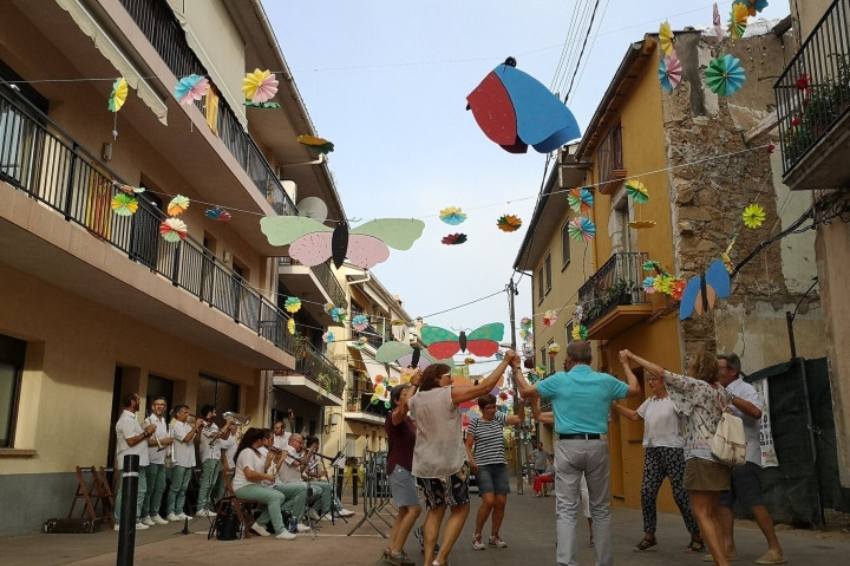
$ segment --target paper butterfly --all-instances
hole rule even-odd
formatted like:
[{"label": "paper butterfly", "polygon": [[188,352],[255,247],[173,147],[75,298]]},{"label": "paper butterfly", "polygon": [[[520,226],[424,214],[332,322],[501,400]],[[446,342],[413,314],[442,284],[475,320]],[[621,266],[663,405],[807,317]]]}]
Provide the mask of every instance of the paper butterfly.
[{"label": "paper butterfly", "polygon": [[380,362],[388,364],[395,363],[402,367],[417,367],[423,369],[434,363],[444,363],[451,367],[455,364],[452,359],[439,360],[430,355],[427,351],[422,351],[420,348],[411,346],[405,342],[397,341],[390,341],[384,343],[376,352],[375,359]]},{"label": "paper butterfly", "polygon": [[333,229],[309,217],[281,216],[261,218],[261,229],[272,246],[290,246],[288,255],[307,266],[315,266],[331,259],[337,268],[341,267],[346,258],[353,264],[364,269],[369,269],[379,263],[386,261],[389,256],[389,247],[399,250],[408,250],[421,235],[424,229],[424,222],[416,219],[380,219],[371,221],[351,230],[346,223],[342,222]]},{"label": "paper butterfly", "polygon": [[421,339],[425,343],[430,354],[438,359],[450,358],[458,352],[465,352],[469,350],[472,354],[482,357],[488,357],[494,355],[499,350],[499,343],[504,337],[504,325],[500,323],[491,323],[474,330],[468,335],[462,330],[459,336],[448,330],[433,326],[422,326],[420,333]]},{"label": "paper butterfly", "polygon": [[705,274],[691,278],[687,283],[682,297],[680,309],[680,320],[685,320],[695,313],[699,315],[714,308],[716,298],[727,298],[731,293],[731,284],[730,277],[723,260],[719,259],[712,262]]}]

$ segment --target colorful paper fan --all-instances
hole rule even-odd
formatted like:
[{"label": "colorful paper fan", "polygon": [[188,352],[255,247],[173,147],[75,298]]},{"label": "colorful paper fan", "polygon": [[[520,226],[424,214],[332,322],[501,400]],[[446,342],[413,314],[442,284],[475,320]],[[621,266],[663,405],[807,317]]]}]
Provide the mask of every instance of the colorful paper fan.
[{"label": "colorful paper fan", "polygon": [[338,307],[333,307],[329,313],[331,317],[335,322],[342,323],[346,320],[347,316],[347,311]]},{"label": "colorful paper fan", "polygon": [[634,229],[645,229],[652,228],[656,226],[656,221],[632,221],[627,224]]},{"label": "colorful paper fan", "polygon": [[588,330],[585,326],[580,324],[581,325],[574,326],[571,333],[574,340],[586,340],[589,334]]},{"label": "colorful paper fan", "polygon": [[583,217],[578,217],[569,223],[568,230],[569,235],[573,240],[578,241],[590,242],[594,238],[596,230],[595,225],[590,219]]},{"label": "colorful paper fan", "polygon": [[742,38],[747,28],[747,22],[749,15],[749,10],[747,6],[741,3],[734,3],[732,7],[731,15],[728,29],[729,35],[732,40],[737,40]]},{"label": "colorful paper fan", "polygon": [[300,143],[319,153],[324,154],[334,151],[334,144],[331,142],[325,139],[310,135],[300,135],[295,139]]},{"label": "colorful paper fan", "polygon": [[548,327],[553,325],[557,320],[557,316],[554,310],[548,310],[544,315],[542,319],[544,326]]},{"label": "colorful paper fan", "polygon": [[467,219],[467,215],[458,207],[448,207],[441,210],[439,214],[440,220],[449,225],[458,225],[462,223]]},{"label": "colorful paper fan", "polygon": [[764,209],[760,204],[751,204],[745,208],[742,216],[745,226],[751,229],[759,228],[763,223],[766,217]]},{"label": "colorful paper fan", "polygon": [[645,204],[649,199],[648,190],[644,184],[636,179],[630,179],[626,184],[626,190],[628,195],[638,204]]},{"label": "colorful paper fan", "polygon": [[289,334],[294,335],[296,330],[296,327],[294,319],[289,319],[287,323],[287,329],[289,333]]},{"label": "colorful paper fan", "polygon": [[717,3],[715,3],[713,7],[713,24],[716,34],[717,40],[722,41],[725,37],[725,31],[723,26],[721,17]]},{"label": "colorful paper fan", "polygon": [[682,66],[675,52],[661,60],[658,73],[662,88],[667,92],[671,92],[677,87],[681,80],[682,76]]},{"label": "colorful paper fan", "polygon": [[129,88],[126,80],[122,77],[114,82],[112,90],[108,103],[108,110],[114,113],[118,112],[122,107],[127,99]]},{"label": "colorful paper fan", "polygon": [[583,188],[577,188],[569,191],[567,198],[570,208],[577,213],[584,213],[590,210],[594,201],[593,193],[589,189]]},{"label": "colorful paper fan", "polygon": [[171,216],[176,216],[181,214],[187,210],[190,204],[189,198],[181,195],[176,195],[169,203],[167,209],[167,213]]},{"label": "colorful paper fan", "polygon": [[655,290],[654,285],[655,277],[646,277],[643,282],[642,285],[643,290],[648,294],[654,294]]},{"label": "colorful paper fan", "polygon": [[174,243],[184,239],[187,235],[188,229],[186,223],[177,218],[170,217],[163,221],[160,226],[160,233],[164,240]]},{"label": "colorful paper fan", "polygon": [[298,312],[301,308],[302,304],[300,298],[296,297],[288,297],[285,302],[284,306],[286,311],[293,314]]},{"label": "colorful paper fan", "polygon": [[711,61],[706,71],[706,82],[712,92],[721,96],[730,96],[740,89],[746,78],[744,69],[741,65],[740,60],[730,54],[726,54]]},{"label": "colorful paper fan", "polygon": [[662,49],[667,56],[672,55],[675,51],[673,42],[674,36],[669,22],[665,21],[660,25],[659,32],[659,42]]},{"label": "colorful paper fan", "polygon": [[457,245],[465,243],[468,239],[466,234],[461,233],[457,233],[448,235],[442,238],[441,242],[446,245]]},{"label": "colorful paper fan", "polygon": [[219,207],[215,207],[214,209],[209,209],[205,211],[205,215],[209,218],[216,221],[222,222],[226,222],[232,220],[232,215],[227,211]]},{"label": "colorful paper fan", "polygon": [[519,229],[522,225],[522,220],[518,217],[514,215],[504,215],[497,220],[497,227],[501,230],[508,233],[513,232]]},{"label": "colorful paper fan", "polygon": [[118,193],[112,198],[111,205],[113,211],[120,216],[130,216],[136,213],[139,205],[137,199],[133,196],[122,193]]},{"label": "colorful paper fan", "polygon": [[743,5],[747,8],[749,16],[754,16],[758,13],[765,9],[768,5],[768,0],[735,0],[735,4],[739,4]]},{"label": "colorful paper fan", "polygon": [[523,329],[530,330],[532,326],[532,322],[531,318],[527,317],[523,317],[520,322],[521,326]]},{"label": "colorful paper fan", "polygon": [[556,343],[552,343],[547,346],[547,351],[550,357],[555,357],[560,351],[560,346]]},{"label": "colorful paper fan", "polygon": [[351,321],[352,328],[356,331],[361,332],[368,328],[369,320],[367,316],[360,314],[353,317]]},{"label": "colorful paper fan", "polygon": [[334,332],[328,331],[324,333],[323,334],[322,339],[325,344],[334,342],[335,338]]},{"label": "colorful paper fan", "polygon": [[670,294],[673,299],[677,301],[681,301],[683,296],[684,291],[686,287],[686,282],[682,280],[676,280],[672,285],[670,290]]},{"label": "colorful paper fan", "polygon": [[273,74],[268,70],[262,71],[256,69],[251,73],[247,73],[243,81],[243,85],[242,90],[246,97],[246,99],[252,103],[265,103],[275,96],[278,90],[278,82]]},{"label": "colorful paper fan", "polygon": [[200,76],[196,74],[192,74],[179,80],[175,87],[175,96],[180,104],[190,105],[195,101],[202,99],[209,89],[209,80],[205,77]]}]

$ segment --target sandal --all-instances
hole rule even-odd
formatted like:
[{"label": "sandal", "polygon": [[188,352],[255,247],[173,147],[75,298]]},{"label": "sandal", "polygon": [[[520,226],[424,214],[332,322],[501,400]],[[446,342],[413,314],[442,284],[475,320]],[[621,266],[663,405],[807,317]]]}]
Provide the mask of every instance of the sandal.
[{"label": "sandal", "polygon": [[693,540],[693,538],[684,550],[684,552],[689,553],[694,553],[703,551],[705,549],[705,545],[703,541],[699,540]]},{"label": "sandal", "polygon": [[657,545],[657,541],[655,538],[649,539],[645,537],[645,538],[638,543],[634,548],[634,552],[642,552],[648,550],[648,549]]}]

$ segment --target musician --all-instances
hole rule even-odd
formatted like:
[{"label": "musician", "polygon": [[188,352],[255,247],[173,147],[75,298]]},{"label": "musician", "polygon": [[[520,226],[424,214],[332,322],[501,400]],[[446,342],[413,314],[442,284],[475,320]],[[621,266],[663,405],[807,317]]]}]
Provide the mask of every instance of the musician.
[{"label": "musician", "polygon": [[276,421],[273,426],[274,434],[274,446],[282,451],[285,450],[291,436],[295,429],[295,419],[293,410],[290,408],[286,410],[287,420],[290,426],[290,432],[286,432],[285,421]]},{"label": "musician", "polygon": [[301,459],[303,443],[303,438],[300,434],[294,433],[290,435],[289,442],[284,449],[276,454],[275,462],[276,470],[276,480],[274,489],[286,496],[285,510],[292,512],[293,520],[290,526],[291,532],[306,532],[310,530],[309,526],[301,522],[307,507],[309,485],[301,478],[301,472],[306,461]]},{"label": "musician", "polygon": [[190,415],[188,405],[177,405],[174,410],[175,421],[171,428],[171,436],[173,440],[173,450],[171,474],[171,482],[167,499],[167,520],[173,522],[183,521],[189,517],[183,512],[185,502],[185,497],[189,482],[191,478],[192,470],[196,463],[195,452],[195,438],[199,430],[204,423],[203,419],[196,419],[193,426],[187,422]]},{"label": "musician", "polygon": [[321,488],[322,492],[321,496],[328,499],[333,504],[338,516],[343,517],[353,516],[355,513],[343,507],[341,501],[337,498],[333,497],[333,489],[329,475],[322,459],[325,458],[330,460],[331,458],[324,456],[320,453],[320,442],[318,437],[310,436],[305,439],[306,447],[312,454],[309,460],[305,460],[305,467],[302,473],[302,478],[305,482],[309,482],[314,491],[314,497],[316,497],[316,488]]},{"label": "musician", "polygon": [[210,494],[215,492],[217,484],[221,482],[221,460],[220,439],[230,437],[230,425],[233,421],[233,417],[228,415],[223,431],[214,422],[217,415],[214,405],[204,405],[201,409],[201,415],[203,424],[199,434],[201,438],[199,448],[202,465],[202,475],[199,490],[196,517],[214,516],[215,512],[208,508]]},{"label": "musician", "polygon": [[[123,466],[124,456],[134,454],[139,456],[138,494],[136,504],[137,529],[142,530],[150,527],[141,522],[141,512],[146,494],[146,469],[149,464],[149,459],[147,447],[147,439],[153,435],[157,427],[151,423],[143,430],[136,417],[141,401],[138,393],[130,393],[123,398],[123,411],[115,426],[117,442],[116,458],[117,462],[116,469],[120,472]],[[119,530],[119,523],[121,516],[122,494],[123,481],[121,481],[116,495],[115,506],[115,531]]]},{"label": "musician", "polygon": [[154,432],[147,441],[149,464],[146,470],[146,479],[147,489],[141,512],[141,522],[149,527],[158,524],[168,524],[168,522],[160,516],[159,512],[166,485],[166,470],[165,461],[168,448],[174,440],[169,436],[165,415],[168,401],[163,397],[158,397],[152,402],[150,416],[145,420],[144,425],[154,424],[156,428]]},{"label": "musician", "polygon": [[[223,436],[218,445],[220,450],[222,467],[223,473],[227,473],[232,479],[235,465],[235,455],[237,450],[238,444],[236,436],[240,426],[235,423],[230,423],[229,430],[230,434],[225,439]],[[220,500],[224,495],[225,487],[225,481],[220,481],[217,485],[215,493],[215,499]]]}]

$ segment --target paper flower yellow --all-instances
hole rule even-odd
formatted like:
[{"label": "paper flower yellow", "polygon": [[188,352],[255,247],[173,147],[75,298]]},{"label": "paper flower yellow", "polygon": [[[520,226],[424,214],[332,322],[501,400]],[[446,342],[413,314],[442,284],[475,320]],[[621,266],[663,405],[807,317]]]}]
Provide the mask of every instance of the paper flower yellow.
[{"label": "paper flower yellow", "polygon": [[301,300],[297,297],[289,297],[285,302],[284,306],[286,311],[291,313],[295,313],[300,310],[302,305]]},{"label": "paper flower yellow", "polygon": [[587,328],[583,325],[579,325],[573,327],[571,335],[574,340],[586,340],[588,336],[588,332]]},{"label": "paper flower yellow", "polygon": [[560,347],[557,343],[553,343],[549,345],[548,344],[547,350],[550,357],[555,357],[560,351]]},{"label": "paper flower yellow", "polygon": [[248,100],[255,103],[264,103],[274,97],[278,90],[279,83],[276,79],[275,75],[268,70],[262,71],[256,69],[251,73],[247,73],[243,81],[243,85],[242,90]]},{"label": "paper flower yellow", "polygon": [[762,225],[766,217],[765,212],[762,206],[757,204],[751,204],[745,208],[742,216],[745,226],[751,229],[757,229]]},{"label": "paper flower yellow", "polygon": [[294,335],[295,333],[295,321],[291,318],[287,323],[287,329],[290,334]]}]

